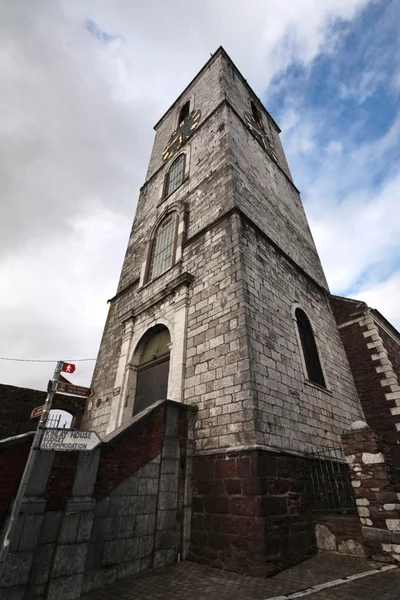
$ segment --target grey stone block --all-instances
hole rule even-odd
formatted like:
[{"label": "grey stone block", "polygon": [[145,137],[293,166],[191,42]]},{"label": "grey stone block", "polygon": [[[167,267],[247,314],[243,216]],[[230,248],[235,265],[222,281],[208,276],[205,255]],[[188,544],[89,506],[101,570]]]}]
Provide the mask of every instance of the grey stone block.
[{"label": "grey stone block", "polygon": [[163,530],[157,533],[155,547],[157,551],[163,549],[175,548],[176,542],[177,537],[175,528],[170,530]]},{"label": "grey stone block", "polygon": [[46,502],[43,498],[33,497],[29,497],[24,499],[21,508],[21,514],[26,515],[32,515],[43,514],[46,506]]},{"label": "grey stone block", "polygon": [[177,505],[177,493],[175,492],[160,492],[159,495],[158,504],[159,510],[166,510],[175,509],[176,511]]},{"label": "grey stone block", "polygon": [[55,543],[51,544],[41,544],[37,546],[35,550],[31,569],[30,570],[28,586],[29,588],[35,585],[45,584],[48,580],[50,576],[50,572],[55,548]]},{"label": "grey stone block", "polygon": [[16,587],[6,588],[8,589],[2,588],[0,590],[0,599],[3,600],[24,600],[25,598],[25,586],[14,586]]},{"label": "grey stone block", "polygon": [[138,494],[139,477],[135,474],[127,479],[118,486],[111,492],[111,496],[132,496]]},{"label": "grey stone block", "polygon": [[73,498],[69,499],[66,503],[65,512],[69,514],[72,513],[77,513],[94,511],[96,505],[96,501],[92,497],[88,496],[89,497],[81,497]]},{"label": "grey stone block", "polygon": [[20,515],[17,519],[13,535],[11,540],[10,547],[10,552],[16,552],[18,548],[20,538],[24,523],[25,517]]},{"label": "grey stone block", "polygon": [[155,534],[156,518],[156,514],[154,513],[150,515],[148,515],[147,532],[149,535],[153,535]]},{"label": "grey stone block", "polygon": [[167,405],[166,412],[166,420],[165,433],[165,437],[171,437],[176,438],[178,434],[178,427],[179,407],[171,405]]},{"label": "grey stone block", "polygon": [[75,513],[71,514],[66,514],[63,519],[60,530],[59,539],[59,543],[62,544],[72,543],[76,542],[77,538],[80,515],[79,513]]},{"label": "grey stone block", "polygon": [[132,576],[140,572],[141,568],[141,562],[139,558],[135,560],[127,561],[122,563],[118,568],[117,573],[117,579],[122,579],[129,576]]},{"label": "grey stone block", "polygon": [[51,580],[48,593],[46,600],[76,600],[80,598],[83,579],[83,573],[77,575],[60,577]]},{"label": "grey stone block", "polygon": [[167,458],[163,459],[161,472],[163,473],[161,474],[175,474],[177,477],[179,473],[179,462],[178,457],[173,457],[175,458]]},{"label": "grey stone block", "polygon": [[147,500],[148,499],[143,496],[134,496],[136,497],[131,497],[129,501],[129,506],[128,513],[131,514],[143,514],[145,505],[145,501],[147,507]]},{"label": "grey stone block", "polygon": [[43,518],[43,515],[28,515],[24,518],[24,522],[20,537],[18,547],[20,551],[36,549],[35,548],[38,541]]},{"label": "grey stone block", "polygon": [[100,449],[98,448],[91,452],[84,452],[80,453],[78,461],[72,493],[73,496],[92,496],[94,489],[100,456]]},{"label": "grey stone block", "polygon": [[55,553],[52,572],[51,574],[52,578],[81,573],[83,572],[88,548],[88,544],[84,543],[74,544],[58,545]]},{"label": "grey stone block", "polygon": [[112,541],[117,537],[119,520],[118,517],[109,517],[102,519],[95,519],[93,526],[93,536],[92,534],[93,541]]},{"label": "grey stone block", "polygon": [[53,511],[44,513],[43,518],[42,525],[39,537],[39,543],[50,543],[55,541],[58,537],[59,530],[63,516],[62,511]]},{"label": "grey stone block", "polygon": [[179,443],[178,439],[172,438],[168,438],[164,440],[164,444],[162,454],[162,467],[163,469],[165,459],[170,459],[179,460]]},{"label": "grey stone block", "polygon": [[128,496],[114,496],[110,498],[109,515],[111,517],[115,516],[120,517],[129,513],[129,500],[130,500]]},{"label": "grey stone block", "polygon": [[109,507],[110,503],[110,499],[111,498],[107,497],[97,502],[95,509],[95,518],[99,518],[106,517],[108,514]]},{"label": "grey stone block", "polygon": [[152,555],[148,555],[150,556],[145,557],[140,560],[141,566],[140,570],[143,571],[152,567],[153,563],[153,559]]},{"label": "grey stone block", "polygon": [[391,543],[392,535],[390,531],[382,529],[370,527],[362,527],[362,534],[366,540],[373,540],[378,541],[384,543]]},{"label": "grey stone block", "polygon": [[154,540],[153,536],[144,536],[140,538],[139,549],[139,558],[143,558],[150,555],[152,552],[154,544]]},{"label": "grey stone block", "polygon": [[24,585],[27,583],[33,558],[33,551],[26,551],[24,552],[10,553],[7,557],[2,577],[0,581],[0,587],[10,587]]},{"label": "grey stone block", "polygon": [[157,496],[144,496],[142,497],[143,503],[143,508],[142,513],[147,514],[152,514],[156,512],[157,508]]},{"label": "grey stone block", "polygon": [[175,508],[171,510],[160,510],[157,514],[157,530],[172,529],[176,527],[177,521],[176,516],[177,518],[177,512]]},{"label": "grey stone block", "polygon": [[158,479],[154,478],[140,478],[139,481],[139,485],[138,494],[143,496],[144,495],[156,495],[158,491]]},{"label": "grey stone block", "polygon": [[166,550],[157,550],[154,555],[153,568],[159,568],[167,566],[175,563],[176,553],[175,549],[168,549]]},{"label": "grey stone block", "polygon": [[32,474],[29,480],[25,494],[26,497],[33,496],[42,496],[45,490],[52,465],[55,453],[50,451],[39,451],[35,464],[34,472]]},{"label": "grey stone block", "polygon": [[105,583],[105,575],[102,569],[93,569],[84,573],[82,585],[82,589],[81,593],[86,594],[92,590],[97,589],[101,587],[104,587]]},{"label": "grey stone block", "polygon": [[127,515],[119,518],[119,523],[117,537],[121,539],[126,538],[132,538],[134,530],[137,516],[135,515]]},{"label": "grey stone block", "polygon": [[125,561],[130,561],[139,558],[140,550],[140,538],[133,538],[125,540],[123,559]]},{"label": "grey stone block", "polygon": [[85,571],[90,571],[101,567],[103,561],[104,543],[100,542],[101,543],[94,543],[90,544],[88,550],[86,558],[85,567]]},{"label": "grey stone block", "polygon": [[94,519],[94,515],[93,512],[88,512],[86,513],[81,513],[80,516],[77,534],[77,542],[86,541],[90,539],[92,531]]},{"label": "grey stone block", "polygon": [[160,491],[163,492],[173,492],[177,493],[178,489],[178,477],[172,474],[168,475],[164,474],[161,478],[160,483]]},{"label": "grey stone block", "polygon": [[134,535],[135,537],[139,537],[147,534],[148,532],[148,519],[149,519],[148,515],[138,515],[136,518],[136,522],[134,530]]},{"label": "grey stone block", "polygon": [[124,540],[115,540],[110,542],[105,542],[104,545],[103,559],[102,563],[104,566],[108,566],[121,563],[122,562],[124,549]]}]

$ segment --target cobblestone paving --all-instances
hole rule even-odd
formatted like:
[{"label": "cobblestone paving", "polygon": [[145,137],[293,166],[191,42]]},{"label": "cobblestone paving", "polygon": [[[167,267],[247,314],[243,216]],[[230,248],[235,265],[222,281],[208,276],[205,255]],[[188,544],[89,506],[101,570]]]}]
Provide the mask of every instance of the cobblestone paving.
[{"label": "cobblestone paving", "polygon": [[[147,571],[137,576],[124,579],[110,586],[83,596],[81,600],[215,600],[263,600],[304,590],[312,586],[352,575],[364,571],[384,566],[360,558],[320,555],[268,579],[264,579],[242,576],[189,562],[185,562],[162,569]],[[313,593],[304,598],[316,600],[400,600],[400,568],[383,573],[376,574],[332,588]]]}]

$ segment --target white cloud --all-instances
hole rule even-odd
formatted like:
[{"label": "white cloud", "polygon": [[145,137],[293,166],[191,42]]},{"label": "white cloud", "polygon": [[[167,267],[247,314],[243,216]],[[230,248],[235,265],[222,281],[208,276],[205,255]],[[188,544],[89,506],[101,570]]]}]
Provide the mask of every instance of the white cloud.
[{"label": "white cloud", "polygon": [[[2,284],[0,295],[0,356],[67,358],[96,354],[105,316],[105,301],[115,290],[139,187],[143,182],[153,137],[152,126],[220,44],[224,46],[260,96],[273,76],[294,60],[308,64],[322,48],[333,52],[339,31],[331,27],[333,18],[352,19],[368,0],[341,0],[253,1],[251,7],[238,0],[207,0],[201,3],[151,1],[143,2],[93,0],[17,2],[0,6],[0,159],[1,222],[0,273]],[[51,366],[0,362],[0,381],[44,388]],[[81,362],[75,381],[88,384],[92,365]],[[84,26],[88,19],[112,38],[105,43]],[[313,140],[311,135],[305,147],[311,152]]]}]

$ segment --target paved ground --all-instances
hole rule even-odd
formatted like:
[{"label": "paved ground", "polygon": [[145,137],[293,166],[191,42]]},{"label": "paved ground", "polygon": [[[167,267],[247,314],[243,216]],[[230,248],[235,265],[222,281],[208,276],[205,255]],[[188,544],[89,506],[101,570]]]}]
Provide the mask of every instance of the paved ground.
[{"label": "paved ground", "polygon": [[320,555],[268,579],[264,579],[242,576],[189,562],[185,562],[162,569],[147,571],[137,576],[124,579],[110,586],[83,596],[81,600],[215,600],[259,600],[293,598],[303,597],[312,600],[400,600],[400,568],[393,569],[346,582],[344,584],[318,591],[309,588],[335,580],[344,578],[384,566],[364,559],[338,556]]}]

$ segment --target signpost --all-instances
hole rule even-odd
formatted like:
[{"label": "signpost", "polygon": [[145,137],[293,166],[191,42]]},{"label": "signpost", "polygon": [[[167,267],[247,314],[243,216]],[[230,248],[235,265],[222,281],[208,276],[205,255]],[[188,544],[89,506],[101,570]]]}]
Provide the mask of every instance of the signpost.
[{"label": "signpost", "polygon": [[70,395],[75,395],[83,397],[91,397],[94,393],[93,389],[64,382],[59,382],[57,386],[56,392],[65,394]]},{"label": "signpost", "polygon": [[58,361],[52,379],[48,388],[45,404],[43,406],[39,421],[20,483],[17,494],[15,498],[9,518],[2,535],[0,549],[0,580],[1,580],[12,537],[25,493],[36,459],[40,450],[41,441],[45,428],[47,417],[51,408],[54,395],[55,395],[61,371],[69,373],[73,373],[76,368],[74,364],[62,361]]},{"label": "signpost", "polygon": [[68,451],[87,451],[92,450],[100,444],[101,440],[95,431],[75,430],[51,429],[47,429],[43,436],[40,447],[41,450]]},{"label": "signpost", "polygon": [[64,361],[61,371],[72,374],[75,371],[76,367],[74,364],[70,363],[65,363]]},{"label": "signpost", "polygon": [[32,410],[30,417],[32,419],[40,417],[43,411],[44,407],[44,405],[37,407]]}]

